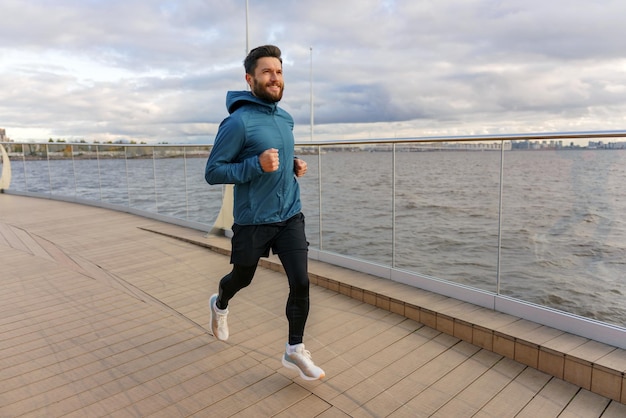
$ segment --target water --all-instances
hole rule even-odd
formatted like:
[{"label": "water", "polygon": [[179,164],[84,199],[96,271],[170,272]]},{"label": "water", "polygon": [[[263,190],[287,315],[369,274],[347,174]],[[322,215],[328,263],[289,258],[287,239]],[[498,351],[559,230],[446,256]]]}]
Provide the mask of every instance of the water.
[{"label": "water", "polygon": [[209,187],[203,176],[206,158],[197,158],[115,159],[78,159],[73,161],[68,159],[45,161],[39,160],[13,161],[11,189],[16,190],[55,195],[61,195],[125,206],[196,222],[212,225],[216,219],[221,203],[222,192],[220,187]]},{"label": "water", "polygon": [[[500,152],[416,152],[396,153],[395,190],[393,194],[392,152],[329,153],[322,155],[322,233],[321,244],[323,249],[366,259],[494,292],[498,291],[497,271],[500,177]],[[626,151],[517,151],[505,153],[502,212],[502,239],[499,292],[516,298],[622,326],[626,325],[626,308],[623,301],[626,290],[626,192]],[[312,191],[317,185],[305,184],[305,211],[317,216],[320,196]],[[310,163],[310,172],[314,174],[319,168],[314,158]],[[313,231],[313,240],[319,246],[319,235]],[[396,228],[392,231],[394,216]]]},{"label": "water", "polygon": [[[328,148],[318,161],[317,154],[303,157],[309,163],[309,173],[300,180],[308,236],[312,246],[479,288],[622,326],[626,326],[626,308],[623,301],[626,290],[626,195],[626,151],[513,151],[504,153],[501,251],[499,283],[497,269],[500,181],[500,152],[398,152],[344,152]],[[13,161],[12,189],[99,200],[212,225],[221,205],[221,186],[208,186],[203,179],[205,158],[95,159],[47,161]]]}]

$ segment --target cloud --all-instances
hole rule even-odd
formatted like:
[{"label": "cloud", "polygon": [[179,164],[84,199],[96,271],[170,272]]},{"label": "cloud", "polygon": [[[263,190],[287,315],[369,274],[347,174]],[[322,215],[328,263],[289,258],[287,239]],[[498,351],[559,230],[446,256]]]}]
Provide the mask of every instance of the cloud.
[{"label": "cloud", "polygon": [[[269,5],[259,0],[249,0],[249,47],[273,42],[283,49],[286,88],[282,106],[296,118],[296,137],[308,139],[312,85],[316,139],[325,139],[588,130],[624,129],[626,116],[626,30],[620,20],[626,13],[626,3],[611,0],[589,1],[486,0],[466,1],[359,0],[302,2],[278,0]],[[56,138],[98,140],[128,139],[150,142],[210,142],[226,113],[225,91],[245,89],[242,64],[246,46],[245,5],[244,1],[102,0],[4,0],[0,5],[4,25],[0,25],[0,124],[11,138],[24,140]]]}]

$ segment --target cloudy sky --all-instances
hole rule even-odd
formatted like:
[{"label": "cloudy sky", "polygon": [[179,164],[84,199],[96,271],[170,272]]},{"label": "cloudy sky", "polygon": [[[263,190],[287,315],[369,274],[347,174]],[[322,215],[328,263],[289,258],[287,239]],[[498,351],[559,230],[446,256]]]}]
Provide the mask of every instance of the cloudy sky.
[{"label": "cloudy sky", "polygon": [[[314,99],[314,139],[318,140],[626,129],[626,3],[622,0],[271,0],[249,0],[248,46],[274,43],[283,49],[286,89],[281,105],[296,118],[296,140],[310,140],[311,85]],[[212,143],[220,121],[227,115],[224,102],[226,90],[245,90],[242,62],[246,52],[246,0],[1,0],[0,7],[0,125],[11,139],[45,141],[49,138],[94,141],[125,140],[178,143]]]}]

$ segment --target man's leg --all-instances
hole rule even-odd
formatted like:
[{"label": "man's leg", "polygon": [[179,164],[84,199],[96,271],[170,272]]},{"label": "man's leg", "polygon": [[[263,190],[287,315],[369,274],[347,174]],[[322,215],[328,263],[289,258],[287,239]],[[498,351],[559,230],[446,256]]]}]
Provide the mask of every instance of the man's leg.
[{"label": "man's leg", "polygon": [[289,296],[286,305],[286,314],[289,326],[289,344],[294,345],[302,343],[306,323],[308,316],[310,303],[309,298],[308,257],[307,251],[295,251],[281,254],[280,253],[279,257],[286,272],[289,284]]},{"label": "man's leg", "polygon": [[308,243],[306,239],[304,216],[300,213],[288,220],[280,229],[273,242],[272,248],[279,257],[287,275],[289,286],[289,295],[286,306],[286,314],[289,324],[289,344],[294,345],[302,343],[305,325],[308,317],[309,307],[308,248]]},{"label": "man's leg", "polygon": [[303,336],[309,309],[309,282],[307,270],[307,259],[308,255],[306,251],[293,251],[279,255],[288,277],[290,290],[286,308],[286,313],[289,324],[289,339],[285,352],[281,361],[284,366],[299,372],[302,379],[309,380],[315,380],[325,378],[325,372],[313,362],[310,352],[304,348]]},{"label": "man's leg", "polygon": [[304,331],[309,309],[308,245],[305,234],[304,217],[301,213],[288,220],[286,225],[277,236],[273,246],[282,263],[287,275],[290,291],[286,306],[286,314],[289,325],[289,338],[284,355],[281,360],[285,367],[298,371],[301,377],[306,380],[315,380],[323,378],[325,374],[323,370],[314,364],[309,351],[305,349],[303,342]]},{"label": "man's leg", "polygon": [[252,280],[257,267],[257,265],[249,266],[244,266],[235,264],[231,272],[225,276],[220,280],[218,297],[215,305],[220,309],[227,309],[230,299],[240,290],[248,286]]},{"label": "man's leg", "polygon": [[253,278],[260,257],[269,252],[269,241],[271,237],[264,228],[256,226],[244,226],[233,224],[233,230],[231,259],[232,271],[220,280],[218,292],[210,297],[211,325],[214,337],[224,341],[228,339],[229,333],[227,322],[228,308],[229,301],[237,292],[250,284]]},{"label": "man's leg", "polygon": [[250,284],[256,269],[256,265],[252,266],[248,266],[234,265],[232,271],[221,279],[219,287],[219,293],[211,295],[209,302],[211,316],[210,320],[212,333],[218,339],[225,342],[229,337],[229,331],[227,322],[228,308],[228,302],[238,291]]}]

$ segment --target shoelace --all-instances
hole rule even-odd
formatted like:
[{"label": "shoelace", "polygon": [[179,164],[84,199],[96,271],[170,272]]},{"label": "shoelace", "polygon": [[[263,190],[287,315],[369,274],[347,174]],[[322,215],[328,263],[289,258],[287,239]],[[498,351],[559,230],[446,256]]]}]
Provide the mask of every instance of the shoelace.
[{"label": "shoelace", "polygon": [[310,351],[305,349],[300,350],[302,351],[296,351],[295,354],[298,354],[302,355],[303,359],[307,365],[313,365],[312,358]]},{"label": "shoelace", "polygon": [[225,314],[216,313],[217,318],[218,322],[218,327],[224,326],[226,323],[227,315]]}]

